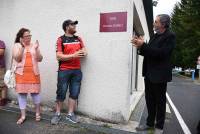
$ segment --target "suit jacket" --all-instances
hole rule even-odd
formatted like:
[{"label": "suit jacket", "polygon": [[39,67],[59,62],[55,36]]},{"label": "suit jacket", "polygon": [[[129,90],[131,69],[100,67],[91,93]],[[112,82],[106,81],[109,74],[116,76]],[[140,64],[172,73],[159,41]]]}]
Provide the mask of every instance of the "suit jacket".
[{"label": "suit jacket", "polygon": [[150,39],[149,43],[144,43],[142,47],[139,50],[139,54],[143,56],[144,56],[143,65],[143,75],[144,77],[149,79],[152,83],[161,83],[168,82],[172,80],[172,66],[170,62],[172,52],[175,46],[175,34],[168,30],[167,29],[164,33],[160,34],[156,34]]}]

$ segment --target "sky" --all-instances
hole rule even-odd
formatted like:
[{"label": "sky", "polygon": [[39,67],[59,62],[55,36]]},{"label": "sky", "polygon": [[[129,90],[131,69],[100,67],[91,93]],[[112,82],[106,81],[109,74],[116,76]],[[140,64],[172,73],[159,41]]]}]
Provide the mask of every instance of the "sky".
[{"label": "sky", "polygon": [[171,15],[171,14],[173,11],[173,9],[176,3],[182,1],[180,0],[158,0],[158,3],[156,7],[155,6],[153,7],[154,17],[154,19],[156,15],[161,14],[166,14]]}]

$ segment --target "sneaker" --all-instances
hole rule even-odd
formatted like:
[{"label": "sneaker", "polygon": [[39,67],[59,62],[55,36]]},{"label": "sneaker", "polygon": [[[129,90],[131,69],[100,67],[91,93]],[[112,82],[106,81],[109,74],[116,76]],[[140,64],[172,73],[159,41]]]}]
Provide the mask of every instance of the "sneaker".
[{"label": "sneaker", "polygon": [[161,129],[156,128],[154,132],[154,134],[163,134],[163,130]]},{"label": "sneaker", "polygon": [[155,128],[153,127],[151,127],[147,125],[138,125],[140,126],[136,127],[136,131],[145,131],[150,130]]},{"label": "sneaker", "polygon": [[61,119],[61,115],[56,113],[52,118],[51,121],[52,126],[53,125],[57,125]]},{"label": "sneaker", "polygon": [[76,124],[74,123],[78,123],[77,119],[75,115],[76,114],[69,114],[66,116],[66,120],[71,121],[69,122]]}]

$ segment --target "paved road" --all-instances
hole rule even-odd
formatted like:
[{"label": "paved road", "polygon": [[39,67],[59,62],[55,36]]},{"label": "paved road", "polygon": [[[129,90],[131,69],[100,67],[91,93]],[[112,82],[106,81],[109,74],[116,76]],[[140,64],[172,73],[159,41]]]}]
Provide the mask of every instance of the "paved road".
[{"label": "paved road", "polygon": [[[172,112],[171,115],[170,119],[166,119],[164,129],[164,134],[184,134],[182,129],[173,111],[170,112]],[[143,112],[142,118],[141,119],[140,124],[145,124],[146,122],[147,113],[147,109],[146,106]],[[145,134],[145,132],[140,132],[143,134]],[[148,133],[147,131],[146,133]]]},{"label": "paved road", "polygon": [[[184,78],[176,76],[174,76],[173,79],[173,81],[168,84],[168,91],[167,91],[172,101],[182,117],[192,134],[196,134],[196,127],[200,118],[200,84],[196,84],[189,79]],[[175,114],[174,113],[173,108],[172,110],[170,106],[171,112],[171,117],[170,119],[166,119],[164,130],[164,134],[184,134],[184,133]],[[145,123],[145,120],[147,116],[147,110],[145,107],[141,120],[141,124]]]},{"label": "paved road", "polygon": [[196,127],[200,118],[200,84],[196,84],[189,79],[185,79],[180,77],[174,77],[172,83],[169,84],[168,89],[168,93],[171,99],[176,107],[183,118],[183,119],[190,130],[192,134],[196,134]]}]

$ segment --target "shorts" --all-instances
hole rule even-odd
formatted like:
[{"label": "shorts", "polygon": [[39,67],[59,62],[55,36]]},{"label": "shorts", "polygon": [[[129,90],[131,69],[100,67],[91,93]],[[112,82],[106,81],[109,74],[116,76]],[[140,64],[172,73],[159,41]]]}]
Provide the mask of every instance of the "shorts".
[{"label": "shorts", "polygon": [[69,87],[69,94],[70,92],[69,97],[72,99],[77,100],[80,93],[81,82],[82,78],[82,73],[80,69],[76,70],[68,70],[58,71],[57,86],[57,92],[56,90],[57,98],[56,96],[57,101],[63,102],[65,100],[67,91]]}]

